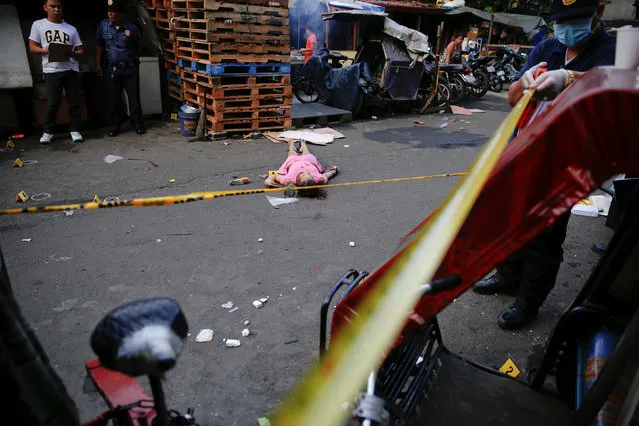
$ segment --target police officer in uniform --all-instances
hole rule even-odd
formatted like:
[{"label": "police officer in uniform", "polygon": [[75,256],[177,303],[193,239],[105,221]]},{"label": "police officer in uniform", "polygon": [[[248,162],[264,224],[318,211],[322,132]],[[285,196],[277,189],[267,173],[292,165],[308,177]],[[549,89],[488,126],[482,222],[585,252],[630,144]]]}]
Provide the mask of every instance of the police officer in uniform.
[{"label": "police officer in uniform", "polygon": [[97,71],[101,75],[105,72],[107,80],[108,96],[108,130],[109,136],[114,137],[118,135],[122,118],[122,90],[125,89],[129,102],[129,114],[133,126],[140,135],[145,133],[140,98],[139,55],[141,44],[141,33],[139,28],[126,20],[120,0],[107,0],[108,18],[100,23],[97,33]]},{"label": "police officer in uniform", "polygon": [[[602,0],[553,0],[548,19],[554,21],[554,38],[547,39],[538,44],[529,55],[526,63],[509,89],[508,98],[510,104],[515,105],[523,95],[524,90],[535,89],[535,97],[541,100],[553,98],[583,74],[594,67],[613,65],[615,58],[615,39],[606,33],[600,21],[605,6]],[[563,246],[570,216],[570,211],[556,220],[554,224],[531,241],[517,253],[497,268],[496,274],[475,284],[473,290],[477,293],[489,295],[500,293],[516,296],[515,303],[499,315],[498,324],[501,328],[509,330],[520,329],[535,319],[541,306],[555,284],[563,256]],[[544,68],[548,71],[537,77],[539,68]]]}]

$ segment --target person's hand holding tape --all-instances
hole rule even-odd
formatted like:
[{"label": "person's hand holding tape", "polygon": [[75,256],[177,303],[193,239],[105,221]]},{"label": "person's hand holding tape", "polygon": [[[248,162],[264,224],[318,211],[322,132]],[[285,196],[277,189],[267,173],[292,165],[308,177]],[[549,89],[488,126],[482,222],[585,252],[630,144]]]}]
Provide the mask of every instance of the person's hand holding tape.
[{"label": "person's hand holding tape", "polygon": [[523,74],[520,80],[524,90],[528,90],[534,82],[538,75],[540,70],[546,68],[547,64],[546,62],[541,62],[536,65],[532,67]]},{"label": "person's hand holding tape", "polygon": [[534,98],[548,100],[553,99],[567,87],[569,78],[569,73],[564,69],[559,69],[542,73],[530,86],[530,90],[535,90]]}]

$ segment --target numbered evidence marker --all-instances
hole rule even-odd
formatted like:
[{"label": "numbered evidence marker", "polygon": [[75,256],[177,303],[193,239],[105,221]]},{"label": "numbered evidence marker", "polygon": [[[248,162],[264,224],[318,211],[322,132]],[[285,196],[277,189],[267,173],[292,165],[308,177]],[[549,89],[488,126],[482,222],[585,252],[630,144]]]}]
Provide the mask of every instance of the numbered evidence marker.
[{"label": "numbered evidence marker", "polygon": [[275,175],[276,175],[278,171],[276,170],[269,170],[268,172],[268,176]]},{"label": "numbered evidence marker", "polygon": [[7,141],[5,149],[13,149],[15,147],[14,143],[10,140],[8,141]]},{"label": "numbered evidence marker", "polygon": [[19,159],[21,158],[16,158],[16,159],[13,164],[13,168],[19,167],[19,168],[23,167],[23,162]]},{"label": "numbered evidence marker", "polygon": [[93,199],[93,202],[97,203],[101,203],[102,201],[98,195],[95,195]]},{"label": "numbered evidence marker", "polygon": [[29,197],[25,191],[21,191],[17,194],[16,198],[16,202],[26,202],[29,198]]},{"label": "numbered evidence marker", "polygon": [[172,119],[170,120],[177,121],[178,117],[179,116],[175,113],[172,113],[170,117]]},{"label": "numbered evidence marker", "polygon": [[521,373],[520,372],[511,359],[508,359],[502,366],[499,370],[499,371],[512,377],[516,378],[520,377]]}]

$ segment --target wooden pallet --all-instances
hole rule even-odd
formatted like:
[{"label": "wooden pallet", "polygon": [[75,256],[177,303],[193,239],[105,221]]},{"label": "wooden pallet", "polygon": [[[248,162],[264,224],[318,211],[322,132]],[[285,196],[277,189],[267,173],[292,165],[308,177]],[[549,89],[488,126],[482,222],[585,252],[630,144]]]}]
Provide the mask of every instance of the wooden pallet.
[{"label": "wooden pallet", "polygon": [[291,118],[280,118],[240,120],[235,120],[224,122],[217,122],[214,117],[209,117],[207,114],[207,119],[209,130],[216,133],[224,132],[231,133],[243,133],[255,131],[280,130],[290,128],[292,123]]},{"label": "wooden pallet", "polygon": [[172,6],[171,4],[172,9],[176,10],[183,9],[203,9],[205,1],[203,0],[172,0]]},{"label": "wooden pallet", "polygon": [[168,53],[177,53],[177,46],[175,42],[161,38],[160,39],[160,44],[163,51],[163,52]]},{"label": "wooden pallet", "polygon": [[163,30],[170,31],[172,28],[169,20],[162,19],[158,19],[154,17],[150,18],[155,22],[155,27],[158,29]]},{"label": "wooden pallet", "polygon": [[219,99],[206,97],[206,108],[212,111],[231,111],[239,109],[264,109],[288,107],[292,106],[292,97],[279,97],[272,95],[266,95],[258,98],[238,99]]},{"label": "wooden pallet", "polygon": [[151,8],[156,9],[160,8],[161,9],[170,9],[171,7],[171,0],[153,0],[152,2],[148,2],[151,4]]},{"label": "wooden pallet", "polygon": [[182,79],[198,83],[198,85],[209,88],[215,88],[234,89],[232,88],[242,89],[246,86],[255,87],[260,86],[274,88],[291,85],[291,76],[283,74],[263,75],[231,76],[213,76],[199,72],[182,69],[180,75]]},{"label": "wooden pallet", "polygon": [[164,39],[174,41],[176,37],[174,31],[167,29],[157,28],[155,29],[157,34],[160,39]]},{"label": "wooden pallet", "polygon": [[[272,8],[284,8],[288,9],[289,4],[289,0],[220,0],[205,0],[205,8],[207,8],[207,4],[209,5],[217,3],[234,4],[238,4],[244,6],[248,5],[262,6]],[[211,7],[216,7],[214,6],[208,6]]]},{"label": "wooden pallet", "polygon": [[206,32],[206,40],[210,42],[225,43],[250,43],[265,44],[286,46],[290,46],[290,34],[267,34],[263,35],[243,33],[227,32],[223,32],[219,33],[215,32]]},{"label": "wooden pallet", "polygon": [[228,53],[214,53],[181,47],[178,46],[177,51],[179,58],[206,64],[267,64],[271,63],[282,64],[289,64],[291,60],[290,55],[266,54],[250,54]]},{"label": "wooden pallet", "polygon": [[228,100],[265,97],[269,96],[274,97],[292,97],[292,86],[288,85],[280,85],[274,84],[270,85],[264,84],[265,85],[245,86],[219,86],[211,88],[202,85],[200,89],[199,88],[201,94],[206,87],[206,92],[211,94],[212,99],[224,99]]},{"label": "wooden pallet", "polygon": [[288,26],[259,25],[221,22],[211,22],[208,32],[220,34],[225,33],[247,34],[258,35],[280,36],[289,34],[290,30]]},{"label": "wooden pallet", "polygon": [[291,69],[290,64],[274,63],[248,63],[236,64],[238,63],[214,64],[204,63],[183,58],[178,58],[178,63],[181,68],[210,75],[221,76],[235,76],[258,75],[264,75],[281,74],[290,75]]},{"label": "wooden pallet", "polygon": [[245,13],[257,15],[266,15],[288,17],[289,13],[288,7],[284,6],[279,7],[266,5],[249,4],[245,2],[239,3],[232,3],[225,1],[205,0],[205,4],[204,9],[209,11],[222,12],[226,12]]},{"label": "wooden pallet", "polygon": [[254,15],[246,13],[225,12],[221,11],[219,12],[205,11],[205,20],[209,22],[208,30],[213,29],[217,23],[249,24],[252,25],[265,25],[281,27],[289,27],[289,19],[286,17],[267,15]]},{"label": "wooden pallet", "polygon": [[174,82],[168,80],[167,84],[168,96],[180,102],[184,99],[183,90],[182,91],[182,86]]},{"label": "wooden pallet", "polygon": [[201,9],[195,10],[173,10],[173,16],[174,20],[205,20],[205,11]]},{"label": "wooden pallet", "polygon": [[283,54],[285,55],[290,53],[290,47],[286,45],[258,44],[254,43],[222,43],[224,42],[213,43],[190,38],[189,39],[177,38],[177,48],[182,48],[204,53],[208,52],[215,54],[229,53],[250,54],[258,54],[262,55],[271,54]]},{"label": "wooden pallet", "polygon": [[155,9],[155,18],[159,20],[170,20],[173,16],[173,14],[171,10],[165,9]]}]

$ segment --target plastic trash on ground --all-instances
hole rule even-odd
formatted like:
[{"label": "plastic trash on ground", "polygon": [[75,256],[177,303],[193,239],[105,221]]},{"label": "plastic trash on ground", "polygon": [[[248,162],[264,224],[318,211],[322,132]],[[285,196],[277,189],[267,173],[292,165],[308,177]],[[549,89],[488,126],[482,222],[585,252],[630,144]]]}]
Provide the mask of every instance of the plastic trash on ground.
[{"label": "plastic trash on ground", "polygon": [[210,342],[213,338],[213,334],[214,334],[213,330],[209,329],[202,329],[197,335],[195,339],[195,341],[201,343],[206,342]]},{"label": "plastic trash on ground", "polygon": [[229,301],[228,302],[221,305],[223,308],[228,309],[232,309],[234,306],[233,302]]},{"label": "plastic trash on ground", "polygon": [[103,159],[105,163],[110,164],[122,160],[122,157],[116,156],[117,155],[108,154],[110,155],[106,155]]},{"label": "plastic trash on ground", "polygon": [[264,304],[260,301],[258,300],[254,300],[256,301],[252,301],[254,302],[252,303],[254,307],[258,309],[262,307],[263,305]]},{"label": "plastic trash on ground", "polygon": [[248,329],[243,329],[241,333],[243,337],[248,337],[250,334],[250,330]]},{"label": "plastic trash on ground", "polygon": [[284,198],[280,197],[275,197],[267,195],[266,196],[266,197],[270,204],[274,207],[278,207],[282,205],[291,204],[296,202],[299,200],[296,198],[288,197]]},{"label": "plastic trash on ground", "polygon": [[227,339],[225,342],[226,346],[230,348],[240,347],[241,343],[239,340],[233,339]]}]

